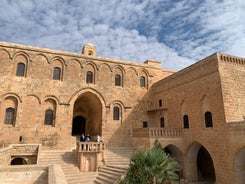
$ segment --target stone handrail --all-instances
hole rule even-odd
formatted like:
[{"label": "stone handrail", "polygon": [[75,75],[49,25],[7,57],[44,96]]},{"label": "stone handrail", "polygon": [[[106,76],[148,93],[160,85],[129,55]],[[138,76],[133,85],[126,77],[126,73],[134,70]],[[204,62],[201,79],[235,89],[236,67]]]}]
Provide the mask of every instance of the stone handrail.
[{"label": "stone handrail", "polygon": [[76,151],[79,152],[100,152],[105,150],[105,143],[103,142],[77,142],[77,144]]},{"label": "stone handrail", "polygon": [[170,138],[168,137],[175,138],[181,138],[183,135],[183,129],[171,128],[135,128],[137,129],[133,129],[133,137],[148,138],[157,138],[155,137],[162,138]]}]

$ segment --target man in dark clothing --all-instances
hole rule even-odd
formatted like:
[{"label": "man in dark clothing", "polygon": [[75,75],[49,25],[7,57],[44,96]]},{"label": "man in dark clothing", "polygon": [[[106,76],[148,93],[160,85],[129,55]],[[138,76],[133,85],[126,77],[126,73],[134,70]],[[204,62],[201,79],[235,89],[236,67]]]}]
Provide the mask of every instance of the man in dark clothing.
[{"label": "man in dark clothing", "polygon": [[80,138],[80,142],[85,142],[86,139],[84,134],[82,134]]}]

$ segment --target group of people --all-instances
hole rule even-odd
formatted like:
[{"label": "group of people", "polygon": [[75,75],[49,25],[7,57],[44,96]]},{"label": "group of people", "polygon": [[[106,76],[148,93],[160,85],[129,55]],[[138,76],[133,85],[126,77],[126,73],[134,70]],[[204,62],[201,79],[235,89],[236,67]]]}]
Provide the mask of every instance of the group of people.
[{"label": "group of people", "polygon": [[[89,134],[88,133],[85,137],[85,135],[83,132],[80,138],[80,142],[90,142],[91,140],[91,138]],[[97,134],[95,142],[102,142],[101,137]]]}]

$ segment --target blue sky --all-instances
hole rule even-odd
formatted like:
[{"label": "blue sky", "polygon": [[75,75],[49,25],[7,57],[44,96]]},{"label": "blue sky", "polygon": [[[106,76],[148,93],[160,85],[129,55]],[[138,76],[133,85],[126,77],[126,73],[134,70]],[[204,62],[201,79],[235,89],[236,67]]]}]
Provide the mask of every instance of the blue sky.
[{"label": "blue sky", "polygon": [[21,44],[80,53],[83,45],[89,41],[96,46],[98,56],[133,61],[141,63],[148,59],[159,60],[164,68],[174,70],[179,70],[216,52],[221,52],[242,57],[245,57],[245,0],[239,0],[13,0],[12,0],[0,0],[0,41],[11,42]]}]

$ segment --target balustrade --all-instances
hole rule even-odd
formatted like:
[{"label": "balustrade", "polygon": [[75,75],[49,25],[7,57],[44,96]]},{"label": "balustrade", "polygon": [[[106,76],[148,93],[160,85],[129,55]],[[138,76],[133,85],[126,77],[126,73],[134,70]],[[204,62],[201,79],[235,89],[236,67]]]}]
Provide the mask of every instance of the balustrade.
[{"label": "balustrade", "polygon": [[138,129],[133,129],[133,137],[149,138],[162,137],[169,138],[167,137],[175,138],[179,138],[183,136],[183,129],[179,129],[163,128],[136,128]]},{"label": "balustrade", "polygon": [[77,152],[100,152],[104,150],[105,150],[105,144],[102,142],[77,142]]}]

